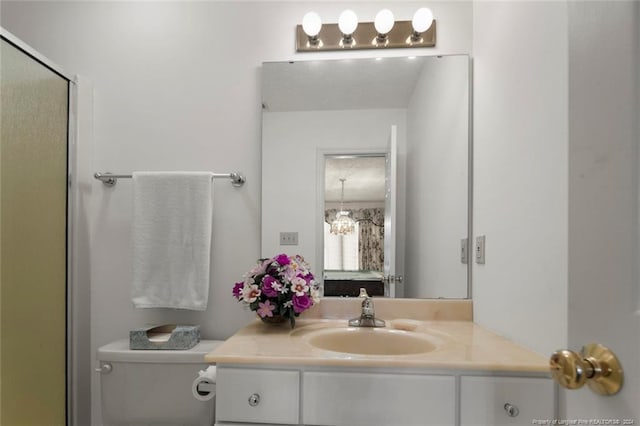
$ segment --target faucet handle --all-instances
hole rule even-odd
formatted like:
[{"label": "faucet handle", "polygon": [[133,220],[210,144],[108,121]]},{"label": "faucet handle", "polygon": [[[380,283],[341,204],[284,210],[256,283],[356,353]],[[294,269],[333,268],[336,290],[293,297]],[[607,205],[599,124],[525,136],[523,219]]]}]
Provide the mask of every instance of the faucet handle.
[{"label": "faucet handle", "polygon": [[374,311],[373,300],[369,296],[365,288],[360,288],[360,292],[359,297],[363,299],[361,308],[362,306],[361,316],[358,318],[350,319],[348,323],[350,327],[385,327],[385,320],[376,319]]}]

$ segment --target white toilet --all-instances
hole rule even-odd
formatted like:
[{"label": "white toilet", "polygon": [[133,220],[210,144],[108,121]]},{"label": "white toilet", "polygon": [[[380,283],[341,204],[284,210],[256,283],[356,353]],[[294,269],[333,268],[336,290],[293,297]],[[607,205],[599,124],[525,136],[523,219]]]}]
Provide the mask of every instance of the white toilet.
[{"label": "white toilet", "polygon": [[97,358],[100,364],[101,400],[103,426],[125,425],[129,426],[156,425],[203,425],[210,426],[214,424],[215,414],[215,398],[205,401],[196,400],[191,389],[199,371],[207,369],[209,365],[204,362],[204,356],[220,345],[223,341],[203,340],[189,350],[129,350],[129,339],[122,339],[100,347],[97,352]]}]

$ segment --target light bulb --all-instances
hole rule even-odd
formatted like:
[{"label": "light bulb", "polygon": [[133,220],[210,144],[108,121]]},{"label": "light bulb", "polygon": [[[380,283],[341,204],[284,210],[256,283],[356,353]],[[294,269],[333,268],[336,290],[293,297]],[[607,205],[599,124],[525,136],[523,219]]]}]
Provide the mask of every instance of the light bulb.
[{"label": "light bulb", "polygon": [[394,16],[392,12],[388,9],[382,9],[377,13],[375,18],[374,23],[375,28],[378,33],[384,35],[388,33],[393,28],[394,24]]},{"label": "light bulb", "polygon": [[433,19],[433,15],[432,11],[428,8],[419,8],[415,13],[412,20],[412,24],[413,28],[416,33],[421,33],[427,30],[431,27]]},{"label": "light bulb", "polygon": [[358,25],[358,21],[357,16],[352,10],[346,9],[341,13],[339,17],[338,24],[340,31],[345,35],[350,35],[354,33]]},{"label": "light bulb", "polygon": [[310,37],[316,37],[319,33],[322,26],[322,22],[320,16],[315,12],[312,11],[305,14],[303,18],[302,23],[303,31]]}]

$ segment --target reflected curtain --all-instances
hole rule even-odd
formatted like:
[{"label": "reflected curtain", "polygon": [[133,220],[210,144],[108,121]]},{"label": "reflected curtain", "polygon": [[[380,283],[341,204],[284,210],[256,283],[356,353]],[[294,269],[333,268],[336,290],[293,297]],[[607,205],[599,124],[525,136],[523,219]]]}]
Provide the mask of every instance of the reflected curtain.
[{"label": "reflected curtain", "polygon": [[[384,261],[384,208],[364,208],[362,209],[344,209],[350,212],[352,218],[357,221],[359,230],[358,247],[359,269],[364,270],[383,271]],[[325,222],[329,224],[335,219],[338,209],[327,209],[325,212]]]},{"label": "reflected curtain", "polygon": [[384,213],[382,208],[365,208],[354,211],[354,218],[358,221],[360,230],[359,247],[359,261],[361,269],[366,270],[383,271],[384,261]]}]

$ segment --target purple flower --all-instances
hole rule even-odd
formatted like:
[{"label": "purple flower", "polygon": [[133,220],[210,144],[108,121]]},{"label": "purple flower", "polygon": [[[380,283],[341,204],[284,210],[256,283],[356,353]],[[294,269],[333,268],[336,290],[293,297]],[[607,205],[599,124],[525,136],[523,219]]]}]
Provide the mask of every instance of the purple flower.
[{"label": "purple flower", "polygon": [[237,299],[239,300],[241,298],[242,294],[242,290],[244,286],[244,283],[242,282],[236,282],[233,288],[233,296]]},{"label": "purple flower", "polygon": [[289,266],[287,266],[284,271],[284,278],[288,281],[290,282],[297,277],[297,273],[295,269],[294,269]]},{"label": "purple flower", "polygon": [[262,293],[268,297],[275,297],[278,295],[278,291],[273,285],[274,283],[278,283],[276,279],[269,275],[265,275],[263,279],[262,280],[263,285],[262,288]]},{"label": "purple flower", "polygon": [[261,317],[271,317],[273,316],[273,312],[275,309],[275,305],[272,305],[270,301],[268,300],[263,303],[259,301],[259,307],[257,310],[258,315]]},{"label": "purple flower", "polygon": [[290,261],[289,257],[285,254],[280,254],[276,256],[275,255],[274,260],[281,266],[289,265]]},{"label": "purple flower", "polygon": [[306,294],[299,296],[294,294],[292,298],[293,308],[296,313],[300,313],[307,309],[311,307],[313,303],[312,299]]},{"label": "purple flower", "polygon": [[310,286],[314,283],[314,277],[311,273],[307,273],[307,274],[303,276],[303,277],[309,287]]}]

